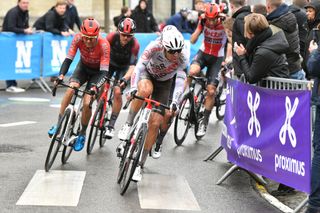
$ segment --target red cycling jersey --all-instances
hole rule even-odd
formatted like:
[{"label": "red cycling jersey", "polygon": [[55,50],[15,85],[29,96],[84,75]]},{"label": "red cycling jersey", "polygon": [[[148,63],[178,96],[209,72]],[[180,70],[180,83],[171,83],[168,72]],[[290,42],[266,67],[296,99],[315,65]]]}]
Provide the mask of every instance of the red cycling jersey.
[{"label": "red cycling jersey", "polygon": [[78,32],[73,39],[67,55],[67,58],[73,60],[75,56],[78,49],[80,50],[82,63],[89,67],[90,68],[94,69],[98,69],[106,71],[108,71],[109,67],[110,55],[110,46],[108,41],[99,35],[97,44],[95,47],[91,48],[86,47],[86,46],[82,40],[82,35]]},{"label": "red cycling jersey", "polygon": [[227,41],[227,36],[224,30],[224,29],[223,25],[219,22],[218,24],[214,25],[209,25],[207,21],[205,20],[199,20],[197,28],[203,32],[204,34],[204,40],[200,48],[204,53],[218,57],[223,57],[224,55],[224,48]]}]

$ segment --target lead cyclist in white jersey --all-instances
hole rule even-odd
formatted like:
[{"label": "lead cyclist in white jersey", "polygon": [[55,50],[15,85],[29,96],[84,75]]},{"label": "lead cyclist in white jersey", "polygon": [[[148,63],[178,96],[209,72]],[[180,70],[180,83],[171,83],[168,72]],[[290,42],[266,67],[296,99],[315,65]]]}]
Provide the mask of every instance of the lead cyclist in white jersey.
[{"label": "lead cyclist in white jersey", "polygon": [[[153,99],[167,105],[168,103],[171,87],[174,77],[176,74],[175,86],[170,110],[177,109],[179,99],[184,89],[184,84],[186,77],[184,70],[187,66],[189,62],[189,50],[184,48],[184,39],[181,33],[176,30],[167,30],[162,33],[161,39],[154,40],[146,47],[135,68],[131,78],[131,85],[130,94],[136,93],[138,96],[149,97],[151,94]],[[163,121],[163,117],[165,110],[161,108],[161,113],[152,112],[149,122],[148,131],[144,148],[139,166],[137,167],[132,179],[137,181],[141,181],[141,167],[143,167],[147,157],[158,135],[160,125]],[[142,101],[135,99],[131,104],[128,117],[126,122],[118,134],[119,140],[126,140],[135,117],[142,105]]]}]

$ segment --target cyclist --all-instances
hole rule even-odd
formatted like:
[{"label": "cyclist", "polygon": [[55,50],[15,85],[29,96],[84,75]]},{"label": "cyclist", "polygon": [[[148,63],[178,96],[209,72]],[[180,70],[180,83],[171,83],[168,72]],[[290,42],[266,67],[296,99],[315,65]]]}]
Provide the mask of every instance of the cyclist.
[{"label": "cyclist", "polygon": [[[63,80],[75,56],[78,49],[80,50],[81,58],[75,70],[70,79],[70,86],[73,87],[78,88],[87,82],[86,89],[89,89],[97,93],[97,89],[103,85],[106,79],[109,67],[110,51],[110,47],[108,41],[103,38],[99,35],[100,27],[99,23],[94,18],[88,18],[83,21],[81,28],[81,32],[75,35],[73,39],[67,55],[60,69],[58,80],[59,81]],[[84,147],[86,130],[91,114],[90,103],[91,99],[90,95],[85,94],[83,98],[83,108],[81,124],[82,127],[78,137],[73,147],[75,151],[80,151]],[[60,120],[73,95],[74,91],[73,89],[68,88],[62,100],[58,120]],[[51,136],[57,131],[57,127],[55,124],[48,132],[49,136]]]},{"label": "cyclist", "polygon": [[[205,13],[201,15],[198,24],[196,31],[191,35],[190,43],[195,43],[202,32],[204,33],[204,40],[202,45],[193,60],[191,64],[189,74],[192,76],[196,75],[205,67],[207,67],[206,75],[207,81],[207,93],[204,105],[205,106],[204,117],[202,123],[200,123],[198,132],[196,134],[201,137],[205,135],[211,112],[214,105],[216,89],[218,82],[216,79],[218,75],[224,56],[225,51],[224,50],[227,41],[227,37],[222,24],[221,16],[225,16],[220,13],[220,9],[219,5],[212,3],[207,3]],[[188,83],[191,84],[191,79],[188,79]]]},{"label": "cyclist", "polygon": [[[135,68],[131,80],[131,87],[129,94],[137,93],[137,96],[148,97],[152,94],[152,98],[164,104],[168,104],[168,100],[170,93],[170,88],[172,84],[173,78],[176,75],[175,87],[172,102],[170,106],[171,110],[172,111],[177,108],[177,103],[179,98],[183,91],[186,75],[184,70],[188,64],[189,56],[187,49],[183,49],[184,45],[184,39],[182,35],[179,31],[167,31],[162,34],[162,38],[152,42],[146,47]],[[145,145],[142,154],[141,161],[136,169],[132,179],[136,181],[141,181],[141,169],[144,165],[149,152],[151,149],[158,135],[160,123],[162,123],[165,110],[161,108],[161,113],[152,113],[150,119]],[[128,117],[126,122],[123,126],[118,135],[119,139],[126,140],[134,119],[142,104],[140,100],[135,99],[131,104]],[[124,143],[121,143],[117,150],[121,153]]]},{"label": "cyclist", "polygon": [[140,46],[136,38],[133,37],[136,29],[136,25],[134,21],[130,18],[125,18],[119,23],[117,32],[113,32],[109,34],[106,39],[110,44],[111,51],[110,58],[109,77],[113,76],[115,71],[115,80],[119,81],[114,87],[114,95],[112,111],[111,118],[104,135],[106,138],[111,139],[114,135],[114,126],[121,109],[122,105],[122,99],[121,90],[124,90],[129,80],[134,69],[136,64]]}]

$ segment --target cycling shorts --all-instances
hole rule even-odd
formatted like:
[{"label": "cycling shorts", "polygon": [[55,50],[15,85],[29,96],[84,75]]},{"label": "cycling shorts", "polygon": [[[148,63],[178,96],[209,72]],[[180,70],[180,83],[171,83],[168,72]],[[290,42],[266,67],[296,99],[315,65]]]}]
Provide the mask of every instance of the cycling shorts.
[{"label": "cycling shorts", "polygon": [[114,66],[110,64],[109,67],[108,77],[111,78],[113,75],[116,81],[117,81],[124,77],[124,76],[128,70],[129,68],[129,66],[120,68],[121,67]]},{"label": "cycling shorts", "polygon": [[80,84],[80,86],[87,82],[86,89],[87,90],[89,90],[92,86],[93,85],[97,85],[98,82],[105,73],[100,71],[100,69],[94,69],[90,68],[82,63],[80,59],[69,81],[70,82],[76,82]]},{"label": "cycling shorts", "polygon": [[204,53],[200,49],[195,56],[191,64],[196,64],[200,66],[201,67],[201,71],[204,67],[207,67],[206,76],[208,85],[209,84],[213,84],[211,85],[217,86],[219,82],[218,77],[218,76],[224,57],[218,57]]}]

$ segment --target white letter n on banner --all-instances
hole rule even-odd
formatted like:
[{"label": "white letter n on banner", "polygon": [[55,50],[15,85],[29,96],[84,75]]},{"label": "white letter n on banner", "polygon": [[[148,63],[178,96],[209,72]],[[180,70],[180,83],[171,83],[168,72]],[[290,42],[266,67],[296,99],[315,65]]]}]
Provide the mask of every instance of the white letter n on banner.
[{"label": "white letter n on banner", "polygon": [[31,64],[31,50],[33,46],[33,41],[18,41],[16,42],[17,52],[17,59],[15,63],[16,68],[30,68]]},{"label": "white letter n on banner", "polygon": [[68,41],[66,40],[60,40],[62,41],[57,40],[53,40],[51,41],[52,51],[52,55],[51,66],[54,67],[60,67],[66,56],[67,49],[68,43]]}]

